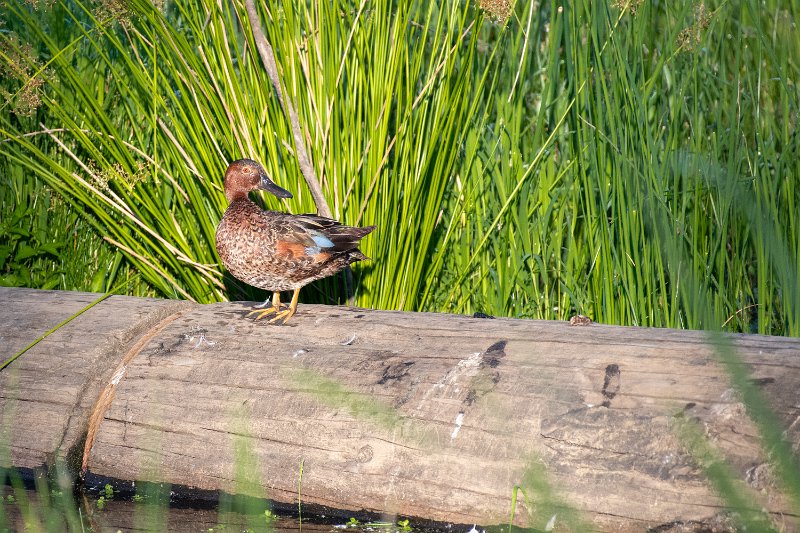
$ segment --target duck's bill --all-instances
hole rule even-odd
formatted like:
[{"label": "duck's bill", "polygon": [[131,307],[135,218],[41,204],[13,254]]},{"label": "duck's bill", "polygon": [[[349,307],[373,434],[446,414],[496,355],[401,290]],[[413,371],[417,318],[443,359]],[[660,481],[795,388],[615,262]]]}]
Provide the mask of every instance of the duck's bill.
[{"label": "duck's bill", "polygon": [[279,198],[292,198],[293,195],[288,191],[278,186],[273,182],[265,175],[262,175],[259,187],[259,189],[267,191]]}]

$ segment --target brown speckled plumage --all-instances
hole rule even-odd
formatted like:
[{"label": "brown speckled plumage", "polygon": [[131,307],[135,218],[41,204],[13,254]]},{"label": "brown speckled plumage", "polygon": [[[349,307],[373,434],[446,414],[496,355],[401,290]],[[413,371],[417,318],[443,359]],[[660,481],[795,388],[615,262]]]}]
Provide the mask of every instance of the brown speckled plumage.
[{"label": "brown speckled plumage", "polygon": [[[291,197],[291,194],[272,183],[261,166],[253,160],[243,159],[230,164],[225,176],[225,192],[230,204],[216,230],[216,247],[223,264],[233,276],[253,286],[275,292],[273,308],[263,311],[261,315],[274,314],[285,322],[294,313],[299,289],[311,282],[336,273],[355,261],[368,259],[358,248],[358,241],[373,230],[375,226],[360,228],[343,225],[334,220],[312,214],[296,215],[275,211],[265,211],[249,199],[248,192],[257,189],[267,190],[279,197]],[[280,312],[279,291],[295,290],[295,295],[288,311]]]}]

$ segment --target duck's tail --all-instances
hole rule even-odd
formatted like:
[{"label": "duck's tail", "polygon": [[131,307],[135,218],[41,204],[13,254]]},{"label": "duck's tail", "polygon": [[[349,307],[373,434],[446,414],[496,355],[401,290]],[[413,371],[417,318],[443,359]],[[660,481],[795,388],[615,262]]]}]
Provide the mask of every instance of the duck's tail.
[{"label": "duck's tail", "polygon": [[327,228],[325,234],[332,242],[334,246],[334,250],[349,253],[353,261],[367,260],[370,259],[357,249],[360,240],[365,236],[374,230],[378,226],[358,227],[354,227],[341,225],[330,228]]}]

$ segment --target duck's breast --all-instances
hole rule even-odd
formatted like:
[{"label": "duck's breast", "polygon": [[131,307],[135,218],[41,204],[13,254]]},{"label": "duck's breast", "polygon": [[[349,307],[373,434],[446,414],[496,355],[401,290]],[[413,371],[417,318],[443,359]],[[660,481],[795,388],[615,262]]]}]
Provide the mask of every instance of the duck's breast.
[{"label": "duck's breast", "polygon": [[264,216],[264,212],[259,210],[245,209],[232,204],[222,218],[216,232],[216,249],[225,268],[235,277],[249,284],[269,290],[288,290],[279,278],[281,269],[278,258],[275,253],[276,236]]}]

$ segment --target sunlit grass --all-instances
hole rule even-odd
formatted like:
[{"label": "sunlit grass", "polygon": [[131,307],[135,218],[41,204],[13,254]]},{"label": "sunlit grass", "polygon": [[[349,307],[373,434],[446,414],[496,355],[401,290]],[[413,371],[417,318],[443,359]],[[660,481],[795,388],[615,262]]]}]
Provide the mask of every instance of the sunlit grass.
[{"label": "sunlit grass", "polygon": [[86,213],[66,203],[62,197],[43,184],[39,178],[24,172],[20,166],[4,165],[0,162],[0,241],[0,285],[30,287],[42,289],[79,290],[105,293],[115,287],[127,294],[142,296],[153,296],[153,290],[139,280],[134,269],[125,261],[122,253],[103,241],[86,220]]},{"label": "sunlit grass", "polygon": [[[315,210],[295,164],[287,125],[255,52],[241,4],[167,5],[162,13],[149,2],[131,3],[120,24],[81,2],[55,4],[49,13],[14,4],[10,9],[16,32],[39,49],[22,49],[21,39],[6,37],[2,45],[31,64],[29,69],[56,79],[43,90],[38,121],[7,114],[0,124],[4,138],[0,150],[11,165],[38,176],[88,214],[96,230],[123,255],[161,295],[207,301],[251,295],[251,290],[223,277],[213,245],[214,229],[226,204],[219,184],[228,161],[245,155],[263,161],[275,179],[296,193],[294,199],[279,208],[301,213]],[[454,168],[460,163],[458,144],[468,130],[476,102],[471,96],[485,78],[471,66],[482,18],[471,7],[453,2],[443,6],[415,4],[359,6],[321,4],[312,10],[287,4],[263,16],[289,93],[295,100],[308,137],[309,149],[336,217],[349,224],[379,224],[382,230],[362,247],[366,253],[379,259],[356,272],[358,302],[369,306],[414,309],[433,240],[435,218],[419,213],[437,213]],[[336,301],[336,282],[317,285]],[[57,32],[44,31],[64,18],[73,22]],[[276,200],[267,198],[267,206],[278,207]]]},{"label": "sunlit grass", "polygon": [[[553,3],[532,14],[519,10],[521,27],[530,27],[524,91],[499,90],[484,104],[488,117],[466,143],[466,152],[477,151],[480,157],[451,189],[440,251],[442,271],[423,303],[424,308],[557,319],[581,312],[603,323],[686,328],[708,328],[799,336],[797,279],[800,238],[798,231],[798,184],[797,137],[786,128],[798,118],[797,78],[799,49],[794,45],[786,46],[785,36],[795,5],[777,2],[770,16],[756,3],[639,3],[634,14],[602,3],[581,2],[566,7]],[[685,252],[686,267],[709,289],[701,306],[716,309],[719,322],[704,322],[698,308],[687,307],[676,268],[663,254],[664,239],[675,240]],[[504,46],[502,81],[510,86],[526,39],[511,31]],[[654,220],[666,218],[667,233],[654,231]]]},{"label": "sunlit grass", "polygon": [[[355,268],[357,303],[378,308],[444,310],[559,319],[578,313],[609,323],[800,335],[798,199],[798,76],[800,47],[791,37],[798,6],[787,2],[749,2],[518,3],[507,24],[486,22],[470,4],[357,3],[283,4],[260,14],[290,96],[295,101],[313,162],[335,216],[346,223],[379,226],[362,247],[375,260]],[[130,264],[158,294],[204,301],[261,296],[221,272],[213,246],[213,229],[225,205],[219,184],[227,161],[245,155],[264,161],[277,182],[297,193],[289,203],[266,198],[266,206],[300,212],[315,210],[295,162],[291,133],[256,54],[242,5],[196,2],[196,6],[134,2],[115,16],[85,3],[55,3],[49,11],[9,3],[9,31],[0,37],[9,76],[0,150],[11,174],[37,176],[68,201],[117,252],[103,261],[108,276]],[[691,269],[709,290],[704,304],[717,310],[722,322],[707,324],[685,302],[652,221],[667,214],[670,237],[680,240]],[[341,279],[319,282],[303,296],[328,302],[343,300]],[[34,286],[52,286],[52,276],[29,281]]]}]

